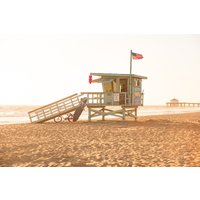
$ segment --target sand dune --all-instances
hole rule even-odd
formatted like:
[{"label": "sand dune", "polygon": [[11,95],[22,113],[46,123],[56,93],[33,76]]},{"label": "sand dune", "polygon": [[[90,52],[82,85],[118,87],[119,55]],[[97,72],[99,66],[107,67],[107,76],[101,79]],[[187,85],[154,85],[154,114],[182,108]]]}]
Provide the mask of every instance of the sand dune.
[{"label": "sand dune", "polygon": [[139,117],[137,122],[130,119],[125,121],[117,120],[97,121],[93,122],[81,121],[74,123],[65,122],[58,124],[53,123],[35,124],[0,125],[0,166],[62,166],[200,166],[200,113],[186,113],[188,114],[166,115]]}]

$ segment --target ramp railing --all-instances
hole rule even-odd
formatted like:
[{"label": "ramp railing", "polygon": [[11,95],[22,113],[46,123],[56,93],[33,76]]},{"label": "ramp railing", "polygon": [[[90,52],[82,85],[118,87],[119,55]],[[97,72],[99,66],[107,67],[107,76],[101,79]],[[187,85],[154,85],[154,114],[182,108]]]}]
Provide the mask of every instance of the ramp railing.
[{"label": "ramp railing", "polygon": [[75,94],[74,94],[65,98],[64,98],[52,103],[39,108],[31,111],[29,112],[28,113],[31,123],[38,123],[50,120],[50,119],[54,119],[55,117],[60,116],[73,111],[80,106],[80,103],[82,94],[78,95],[77,93]]}]

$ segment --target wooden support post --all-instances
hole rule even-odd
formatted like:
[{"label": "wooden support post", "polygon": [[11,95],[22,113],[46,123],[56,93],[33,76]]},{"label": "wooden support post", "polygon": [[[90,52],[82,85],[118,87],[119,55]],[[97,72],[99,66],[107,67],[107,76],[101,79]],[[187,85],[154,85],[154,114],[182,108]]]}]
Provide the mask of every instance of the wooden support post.
[{"label": "wooden support post", "polygon": [[135,121],[137,121],[137,107],[135,107]]},{"label": "wooden support post", "polygon": [[126,111],[124,107],[122,107],[122,116],[123,114],[122,119],[125,120],[125,113]]},{"label": "wooden support post", "polygon": [[105,109],[104,111],[105,107],[103,107],[102,110],[102,119],[104,122],[105,118],[105,111],[104,113]]},{"label": "wooden support post", "polygon": [[91,109],[92,108],[88,107],[88,121],[91,121]]}]

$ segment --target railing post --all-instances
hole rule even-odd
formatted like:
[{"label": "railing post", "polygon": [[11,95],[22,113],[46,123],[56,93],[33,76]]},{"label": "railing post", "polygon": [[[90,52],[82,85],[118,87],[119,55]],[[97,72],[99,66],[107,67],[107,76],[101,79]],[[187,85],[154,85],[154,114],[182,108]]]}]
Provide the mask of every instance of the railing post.
[{"label": "railing post", "polygon": [[51,114],[54,114],[52,112],[52,108],[50,107]]},{"label": "railing post", "polygon": [[102,94],[99,94],[99,103],[102,104]]},{"label": "railing post", "polygon": [[92,105],[94,102],[94,95],[92,93]]},{"label": "railing post", "polygon": [[56,102],[56,106],[57,108],[59,114],[60,112],[59,107],[57,103]]},{"label": "railing post", "polygon": [[44,118],[46,118],[46,114],[45,114],[44,110],[42,110],[43,112]]},{"label": "railing post", "polygon": [[71,98],[71,102],[74,107],[74,104]]}]

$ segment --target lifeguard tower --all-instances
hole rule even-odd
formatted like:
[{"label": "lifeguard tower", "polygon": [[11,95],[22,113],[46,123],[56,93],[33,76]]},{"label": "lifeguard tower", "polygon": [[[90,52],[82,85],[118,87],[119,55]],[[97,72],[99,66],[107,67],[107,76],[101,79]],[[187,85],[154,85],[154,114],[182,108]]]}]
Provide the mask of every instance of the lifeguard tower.
[{"label": "lifeguard tower", "polygon": [[64,119],[70,121],[77,121],[83,110],[86,105],[88,108],[88,120],[91,121],[91,119],[97,117],[101,117],[104,121],[106,116],[110,116],[119,117],[124,120],[127,116],[132,117],[136,120],[137,118],[137,110],[138,106],[143,106],[144,96],[142,89],[142,80],[148,77],[132,74],[132,59],[141,59],[144,57],[140,54],[136,54],[131,51],[130,58],[130,74],[99,73],[90,73],[89,78],[89,82],[93,84],[102,84],[103,92],[82,92],[79,94],[74,94],[65,98],[31,111],[28,113],[31,123],[40,123],[54,119],[55,122],[60,122]]},{"label": "lifeguard tower", "polygon": [[143,76],[132,74],[124,74],[102,73],[91,73],[89,77],[97,77],[90,82],[93,83],[98,83],[102,84],[103,92],[82,92],[81,94],[87,98],[88,116],[89,121],[95,117],[102,116],[103,121],[105,118],[105,116],[109,115],[117,117],[121,117],[123,120],[127,116],[133,117],[137,120],[137,110],[138,106],[143,106],[144,95],[142,91],[142,80],[148,78]]}]

